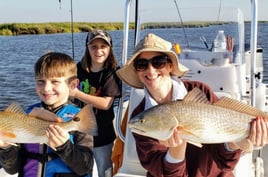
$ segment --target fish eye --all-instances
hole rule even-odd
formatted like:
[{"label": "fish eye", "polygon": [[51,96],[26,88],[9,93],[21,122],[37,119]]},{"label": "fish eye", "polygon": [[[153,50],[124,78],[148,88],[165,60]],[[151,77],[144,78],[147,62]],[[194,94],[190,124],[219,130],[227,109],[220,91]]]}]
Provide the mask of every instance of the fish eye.
[{"label": "fish eye", "polygon": [[145,123],[145,119],[140,119],[140,123]]}]

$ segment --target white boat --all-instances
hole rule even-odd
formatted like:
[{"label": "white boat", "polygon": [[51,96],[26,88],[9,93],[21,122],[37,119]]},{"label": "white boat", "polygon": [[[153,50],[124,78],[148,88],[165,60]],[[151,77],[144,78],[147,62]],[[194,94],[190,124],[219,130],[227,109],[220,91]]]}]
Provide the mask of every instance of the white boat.
[{"label": "white boat", "polygon": [[[268,113],[267,100],[267,85],[263,83],[262,79],[263,75],[263,52],[262,48],[257,48],[257,42],[258,4],[257,0],[251,0],[251,7],[252,14],[251,25],[251,29],[250,48],[245,50],[245,25],[243,13],[239,8],[228,7],[228,10],[221,6],[215,9],[211,8],[201,8],[190,11],[187,9],[179,9],[176,0],[172,1],[165,1],[168,8],[164,7],[155,9],[151,7],[144,7],[143,1],[135,0],[125,0],[125,7],[124,34],[122,57],[123,64],[125,64],[133,49],[133,44],[128,41],[132,41],[136,44],[143,36],[149,32],[156,32],[166,40],[170,29],[166,28],[159,31],[149,28],[147,24],[154,24],[168,20],[168,22],[176,22],[184,26],[182,18],[187,19],[186,15],[193,12],[201,18],[200,20],[224,22],[224,25],[217,25],[213,26],[214,32],[210,31],[206,33],[208,40],[201,36],[188,35],[193,40],[202,40],[203,49],[190,49],[185,31],[191,28],[180,28],[180,35],[186,37],[185,43],[180,43],[181,51],[179,58],[179,62],[191,69],[182,79],[198,80],[210,85],[214,91],[219,97],[224,96],[231,97],[255,106]],[[122,117],[126,116],[122,113],[125,107],[121,101],[118,114],[116,126],[118,135],[124,143],[124,148],[122,160],[122,165],[114,176],[117,177],[142,177],[146,176],[146,171],[140,164],[136,152],[134,139],[128,127],[126,127],[126,134],[122,133],[121,128]],[[257,149],[251,154],[247,154],[243,155],[234,171],[235,177],[263,177],[268,171],[264,172],[264,169],[268,169],[267,165],[268,159],[262,154],[267,153],[267,146],[262,150]],[[224,30],[226,35],[228,35],[235,39],[234,47],[224,51],[213,51],[207,41],[212,42],[219,30]],[[124,88],[123,100],[129,100],[129,106],[127,120],[130,114],[143,97],[143,90],[131,88],[129,90]],[[135,30],[129,30],[131,18],[135,18]],[[210,11],[210,17],[204,17],[204,10]],[[172,42],[176,41],[177,36],[172,35],[169,39]],[[160,17],[158,21],[155,21],[156,17]],[[230,25],[233,29],[227,29]],[[153,3],[159,2],[155,0]],[[203,27],[200,29],[205,31]]]}]

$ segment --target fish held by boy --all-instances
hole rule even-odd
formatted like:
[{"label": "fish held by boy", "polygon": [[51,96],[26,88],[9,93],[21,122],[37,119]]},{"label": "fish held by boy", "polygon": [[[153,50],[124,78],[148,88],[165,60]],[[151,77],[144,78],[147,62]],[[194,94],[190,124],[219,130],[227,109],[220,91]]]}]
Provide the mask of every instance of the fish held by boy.
[{"label": "fish held by boy", "polygon": [[[132,118],[128,123],[132,132],[160,140],[167,140],[172,135],[174,128],[178,129],[181,137],[190,143],[199,146],[203,146],[200,144],[212,144],[230,142],[238,143],[237,145],[243,150],[247,152],[252,152],[254,147],[251,142],[247,139],[250,131],[250,123],[258,116],[262,116],[267,122],[268,118],[268,115],[262,111],[254,107],[237,100],[225,97],[220,98],[216,103],[210,103],[202,92],[197,87],[187,94],[183,100],[174,101],[166,104],[161,104],[144,111]],[[241,141],[246,139],[248,141]]]},{"label": "fish held by boy", "polygon": [[72,120],[68,122],[63,122],[60,118],[54,122],[51,122],[51,120],[45,120],[44,118],[40,118],[26,114],[22,108],[18,103],[11,103],[5,110],[0,112],[0,140],[6,141],[11,143],[47,143],[46,130],[50,124],[54,124],[58,126],[67,131],[71,131],[76,130],[87,133],[95,135],[97,131],[97,126],[95,116],[91,105],[87,105],[83,108],[82,108],[78,114],[74,116]]}]

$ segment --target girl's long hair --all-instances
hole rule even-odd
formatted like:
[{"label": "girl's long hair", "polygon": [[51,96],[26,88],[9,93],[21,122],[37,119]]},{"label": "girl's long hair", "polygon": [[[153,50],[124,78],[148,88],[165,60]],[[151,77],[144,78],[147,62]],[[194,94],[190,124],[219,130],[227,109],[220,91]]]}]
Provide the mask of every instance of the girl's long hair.
[{"label": "girl's long hair", "polygon": [[[108,58],[105,60],[103,68],[106,69],[111,68],[109,69],[114,69],[118,66],[116,58],[114,54],[113,49],[110,45],[109,48],[110,46],[110,50]],[[91,64],[92,66],[92,61],[89,51],[88,47],[86,46],[84,55],[81,60],[81,64],[82,68],[88,72],[90,72]]]}]

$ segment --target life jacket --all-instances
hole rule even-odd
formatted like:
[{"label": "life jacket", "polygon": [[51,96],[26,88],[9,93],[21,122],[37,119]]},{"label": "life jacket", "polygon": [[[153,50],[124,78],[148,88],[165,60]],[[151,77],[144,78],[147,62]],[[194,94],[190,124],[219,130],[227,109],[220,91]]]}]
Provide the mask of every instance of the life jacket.
[{"label": "life jacket", "polygon": [[[51,148],[44,144],[23,144],[21,149],[23,156],[23,164],[19,173],[19,177],[62,177],[80,177],[74,174],[70,168],[65,164]],[[72,116],[77,114],[81,109],[71,105],[67,104],[62,106],[52,111],[65,121],[67,122],[71,120]],[[33,108],[38,107],[44,107],[44,103],[38,103],[31,106],[26,110],[26,113],[30,113]],[[74,143],[72,135],[70,133],[70,142]],[[88,177],[90,176],[85,176]]]}]

